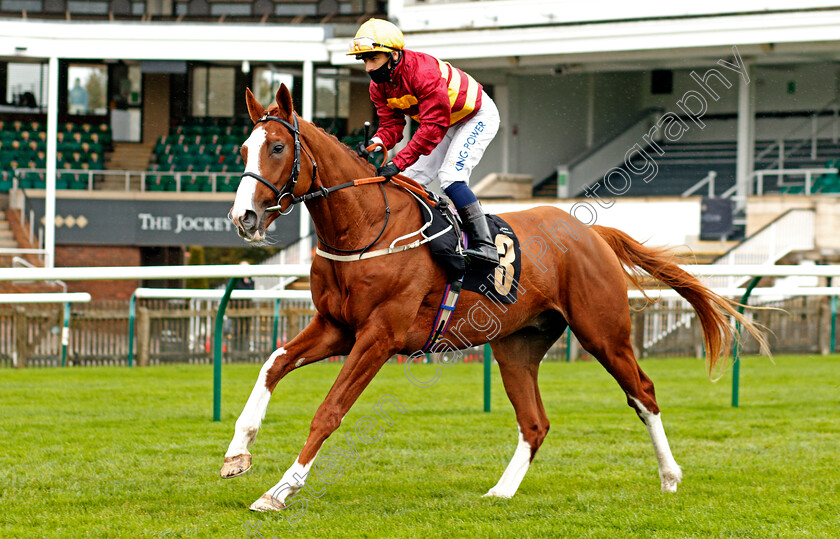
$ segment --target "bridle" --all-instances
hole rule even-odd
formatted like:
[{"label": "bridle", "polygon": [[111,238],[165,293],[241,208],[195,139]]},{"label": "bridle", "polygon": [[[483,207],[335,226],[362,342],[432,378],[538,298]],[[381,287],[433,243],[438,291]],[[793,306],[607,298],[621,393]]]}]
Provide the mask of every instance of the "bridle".
[{"label": "bridle", "polygon": [[[301,146],[300,131],[297,116],[292,113],[293,124],[279,117],[271,116],[267,113],[256,122],[256,124],[269,121],[275,121],[281,123],[294,137],[294,160],[289,179],[281,190],[264,177],[253,172],[244,172],[241,176],[240,180],[246,177],[252,177],[269,188],[276,195],[276,205],[267,208],[266,211],[277,211],[282,215],[288,215],[295,205],[313,197],[304,196],[298,197],[293,194],[300,174],[301,166],[300,158]],[[303,148],[309,158],[312,165],[312,181],[314,185],[317,175],[317,164],[307,150]],[[284,196],[290,197],[290,205],[284,213],[281,209],[281,202]]]},{"label": "bridle", "polygon": [[[271,116],[267,113],[254,124],[270,121],[280,122],[294,137],[294,159],[289,179],[280,190],[266,178],[253,172],[244,172],[240,178],[251,177],[267,186],[276,195],[276,204],[265,209],[267,211],[277,211],[284,216],[290,214],[295,205],[314,198],[325,197],[335,191],[360,184],[360,182],[348,182],[332,187],[321,187],[297,197],[294,192],[300,173],[300,155],[302,147],[298,120],[296,114],[292,114],[293,124],[279,117]],[[331,246],[318,236],[319,241],[332,250],[343,253],[364,253],[378,241],[384,232],[390,217],[390,208],[384,187],[380,182],[380,186],[386,203],[385,219],[382,228],[376,238],[368,245],[360,249],[347,250]],[[308,150],[304,149],[312,165],[312,182],[313,188],[317,175],[317,165]],[[288,195],[290,204],[285,212],[281,209],[281,200]]]}]

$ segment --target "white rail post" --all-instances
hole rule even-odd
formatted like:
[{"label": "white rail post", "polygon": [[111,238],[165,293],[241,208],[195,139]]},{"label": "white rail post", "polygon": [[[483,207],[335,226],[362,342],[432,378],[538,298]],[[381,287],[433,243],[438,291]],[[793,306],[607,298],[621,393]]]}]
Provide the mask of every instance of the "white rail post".
[{"label": "white rail post", "polygon": [[46,254],[44,262],[44,266],[48,268],[54,267],[55,253],[55,223],[57,150],[59,68],[59,61],[57,57],[51,57],[49,61],[48,76],[48,99],[47,132],[46,177],[45,222],[45,246]]}]

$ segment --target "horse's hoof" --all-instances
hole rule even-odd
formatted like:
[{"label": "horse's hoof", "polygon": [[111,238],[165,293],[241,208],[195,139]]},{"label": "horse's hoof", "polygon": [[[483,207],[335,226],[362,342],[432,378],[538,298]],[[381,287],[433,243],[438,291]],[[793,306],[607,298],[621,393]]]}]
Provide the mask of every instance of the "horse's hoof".
[{"label": "horse's hoof", "polygon": [[680,469],[677,469],[664,472],[660,474],[661,484],[661,490],[664,492],[676,492],[678,484],[682,481],[682,473]]},{"label": "horse's hoof", "polygon": [[265,494],[252,504],[249,508],[252,511],[260,512],[279,511],[285,509],[285,505],[280,501],[272,497],[268,494]]},{"label": "horse's hoof", "polygon": [[509,499],[512,498],[513,494],[509,494],[498,490],[494,488],[490,490],[485,494],[481,497],[493,497],[505,499]]},{"label": "horse's hoof", "polygon": [[251,454],[242,454],[232,457],[225,457],[223,466],[220,472],[221,478],[232,478],[243,474],[251,468]]}]

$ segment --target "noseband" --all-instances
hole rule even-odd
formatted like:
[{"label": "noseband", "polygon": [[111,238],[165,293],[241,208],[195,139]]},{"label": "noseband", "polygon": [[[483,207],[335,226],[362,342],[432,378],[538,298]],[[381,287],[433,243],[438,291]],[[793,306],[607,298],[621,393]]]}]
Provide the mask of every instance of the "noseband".
[{"label": "noseband", "polygon": [[[294,136],[294,160],[289,179],[285,184],[281,190],[261,175],[251,172],[244,172],[241,177],[240,180],[246,177],[252,177],[272,190],[276,197],[276,205],[267,208],[266,211],[278,211],[282,215],[288,215],[292,210],[295,204],[302,202],[307,198],[294,196],[294,192],[300,173],[300,163],[301,143],[299,126],[297,116],[292,112],[293,124],[291,124],[285,120],[274,116],[270,116],[266,113],[263,117],[258,120],[256,124],[269,121],[276,121],[283,125]],[[314,184],[317,174],[317,165],[307,150],[307,154],[312,164],[312,181]],[[290,197],[290,204],[286,212],[281,211],[281,199],[286,196]]]}]

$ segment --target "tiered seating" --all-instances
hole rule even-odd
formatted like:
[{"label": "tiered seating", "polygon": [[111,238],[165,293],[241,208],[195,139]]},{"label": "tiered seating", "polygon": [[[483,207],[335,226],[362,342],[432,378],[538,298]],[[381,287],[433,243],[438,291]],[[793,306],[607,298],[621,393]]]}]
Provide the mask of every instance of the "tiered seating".
[{"label": "tiered seating", "polygon": [[[242,171],[243,165],[240,153],[240,146],[250,132],[252,125],[248,120],[234,120],[222,118],[191,118],[174,127],[169,135],[159,138],[154,150],[157,162],[149,166],[150,174],[146,174],[147,189],[151,191],[176,191],[176,173],[181,173],[181,191],[212,191],[213,173],[225,173]],[[227,175],[217,175],[216,180],[216,190],[223,192],[235,192],[238,182],[238,177]]]},{"label": "tiered seating", "polygon": [[[0,121],[0,170],[3,174],[0,178],[0,192],[7,192],[11,187],[11,178],[16,168],[42,169],[46,168],[46,125],[40,121],[24,122],[20,121],[8,122]],[[67,123],[59,126],[57,134],[57,167],[61,170],[100,170],[104,168],[104,151],[112,142],[111,128],[105,123],[99,125]],[[60,189],[83,189],[87,187],[87,174],[72,172],[59,172],[56,186]],[[24,188],[46,188],[45,174],[41,172],[24,172],[18,178],[20,186]]]},{"label": "tiered seating", "polygon": [[[716,171],[715,192],[718,196],[736,184],[737,143],[728,142],[659,143],[664,155],[658,155],[651,146],[644,149],[657,164],[658,169],[654,178],[645,183],[639,174],[629,170],[625,164],[620,165],[634,181],[625,196],[679,196],[705,177],[712,170]],[[818,160],[812,159],[810,141],[787,141],[784,169],[836,168],[840,159],[840,145],[829,140],[819,140],[817,147]],[[763,192],[802,193],[803,174],[785,176],[781,182],[787,186],[779,187],[778,175],[769,174],[764,177]],[[771,141],[757,141],[755,150],[757,158],[754,167],[756,171],[778,168],[778,151],[775,147],[762,155],[775,142]],[[812,192],[840,192],[840,185],[835,185],[834,175],[827,174],[820,178],[815,178]],[[550,196],[556,192],[549,183],[556,182],[556,175],[552,175],[535,189],[535,193],[543,192]],[[645,168],[645,159],[638,154],[634,154],[632,165],[639,171]],[[709,191],[704,186],[696,194],[705,194]],[[586,195],[582,192],[574,194],[580,198]],[[833,156],[827,162],[825,156]],[[600,178],[593,178],[591,184]],[[799,145],[797,150],[789,151]]]}]

